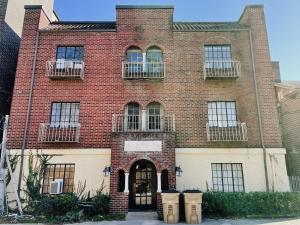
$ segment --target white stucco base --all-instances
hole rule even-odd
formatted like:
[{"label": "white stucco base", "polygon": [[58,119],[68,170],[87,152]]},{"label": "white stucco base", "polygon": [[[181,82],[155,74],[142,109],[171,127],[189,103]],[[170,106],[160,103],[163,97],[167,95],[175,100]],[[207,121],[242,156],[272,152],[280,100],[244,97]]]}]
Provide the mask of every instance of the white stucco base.
[{"label": "white stucco base", "polygon": [[[212,190],[212,174],[211,163],[242,163],[245,192],[258,191],[266,191],[265,173],[263,155],[263,150],[259,148],[176,148],[176,165],[181,167],[183,173],[181,177],[176,177],[176,190],[197,189],[204,191]],[[24,179],[28,174],[28,162],[29,154],[32,153],[36,161],[36,154],[55,155],[49,162],[58,164],[71,163],[75,164],[74,187],[76,192],[78,184],[86,182],[86,191],[91,191],[92,194],[101,187],[102,182],[104,182],[105,192],[109,192],[109,187],[110,177],[104,177],[103,172],[104,167],[111,165],[111,149],[49,149],[45,150],[25,150],[24,169],[22,183],[22,188],[25,188],[24,183]],[[276,191],[290,191],[289,181],[288,179],[285,160],[285,149],[281,148],[269,148],[267,151],[267,162],[269,182],[270,189]],[[10,199],[14,199],[12,192],[12,186],[10,183],[8,190]],[[20,155],[20,150],[10,150],[9,154],[13,155],[17,154]],[[15,174],[16,181],[18,179],[19,167],[17,167]]]},{"label": "white stucco base", "polygon": [[[265,173],[263,155],[263,150],[259,148],[176,148],[176,165],[181,167],[183,171],[182,177],[177,177],[176,184],[178,190],[193,189],[199,189],[203,191],[212,190],[212,174],[211,163],[242,163],[243,169],[245,192],[258,191],[266,191]],[[267,165],[270,189],[276,191],[290,191],[289,182],[286,168],[285,155],[286,151],[282,148],[269,148],[267,151]]]}]

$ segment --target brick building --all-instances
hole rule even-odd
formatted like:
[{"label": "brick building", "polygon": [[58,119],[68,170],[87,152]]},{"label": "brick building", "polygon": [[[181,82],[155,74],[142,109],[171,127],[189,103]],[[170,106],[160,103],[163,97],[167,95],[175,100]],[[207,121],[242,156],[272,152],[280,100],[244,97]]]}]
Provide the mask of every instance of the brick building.
[{"label": "brick building", "polygon": [[[23,22],[25,10],[24,9],[24,5],[35,4],[42,4],[46,13],[52,20],[56,20],[56,17],[53,11],[54,0],[1,0],[0,5],[0,116],[9,114],[12,96],[13,87],[17,63],[18,53],[22,31]],[[0,139],[1,141],[2,135],[0,134],[1,138]]]},{"label": "brick building", "polygon": [[25,153],[24,175],[26,175],[26,160],[29,152],[55,155],[48,164],[44,176],[42,193],[50,193],[54,183],[63,188],[59,192],[68,192],[76,189],[78,184],[85,181],[88,190],[96,191],[103,181],[112,198],[111,213],[127,213],[128,209],[161,209],[160,191],[174,188],[181,190],[198,188],[204,191],[289,191],[289,186],[276,106],[274,83],[275,71],[270,58],[263,6],[247,6],[237,22],[173,22],[173,6],[116,6],[116,22],[50,22],[39,6],[26,7],[26,11],[14,92],[8,137],[11,153]]},{"label": "brick building", "polygon": [[276,91],[279,105],[278,105],[283,141],[284,147],[286,148],[287,152],[286,158],[287,162],[287,167],[289,176],[300,176],[300,141],[299,137],[300,129],[300,81],[284,81],[280,83],[276,83]]}]

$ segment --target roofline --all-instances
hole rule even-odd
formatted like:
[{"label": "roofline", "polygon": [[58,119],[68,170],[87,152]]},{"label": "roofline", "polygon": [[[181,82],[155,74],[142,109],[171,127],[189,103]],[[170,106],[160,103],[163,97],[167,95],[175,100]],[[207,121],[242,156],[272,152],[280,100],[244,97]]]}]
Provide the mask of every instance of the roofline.
[{"label": "roofline", "polygon": [[106,23],[116,23],[116,21],[54,21],[49,24],[99,24],[103,23],[101,24]]},{"label": "roofline", "polygon": [[59,22],[60,20],[60,18],[58,14],[55,9],[53,9],[53,13],[58,20]]},{"label": "roofline", "polygon": [[174,9],[174,6],[170,5],[116,5],[116,9]]}]

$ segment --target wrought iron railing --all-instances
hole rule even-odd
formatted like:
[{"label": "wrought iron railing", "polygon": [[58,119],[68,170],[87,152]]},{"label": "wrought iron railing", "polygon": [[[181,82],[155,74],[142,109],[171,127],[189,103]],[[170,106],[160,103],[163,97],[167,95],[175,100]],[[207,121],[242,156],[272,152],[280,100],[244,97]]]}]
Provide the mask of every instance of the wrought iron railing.
[{"label": "wrought iron railing", "polygon": [[49,78],[54,79],[83,79],[84,77],[84,71],[85,65],[83,61],[77,60],[57,60],[55,61],[47,61],[46,68],[47,72],[46,73]]},{"label": "wrought iron railing", "polygon": [[240,62],[238,61],[206,61],[204,64],[204,79],[220,79],[225,78],[234,79],[240,77],[241,73],[241,69]]},{"label": "wrought iron railing", "polygon": [[60,124],[42,123],[41,125],[40,123],[38,138],[39,142],[44,143],[68,142],[79,142],[80,134],[80,129],[81,127],[79,123],[72,124]]},{"label": "wrought iron railing", "polygon": [[300,176],[290,176],[289,179],[290,183],[291,191],[299,192],[300,190]]},{"label": "wrought iron railing", "polygon": [[122,77],[125,79],[164,79],[165,77],[165,63],[163,62],[122,62]]},{"label": "wrought iron railing", "polygon": [[213,142],[232,141],[248,141],[248,139],[247,128],[246,123],[235,122],[234,126],[230,126],[224,127],[213,126],[208,123],[206,125],[207,135],[207,139],[209,142]]},{"label": "wrought iron railing", "polygon": [[168,116],[152,115],[154,116],[149,115],[144,118],[140,115],[123,115],[113,114],[112,121],[112,131],[115,132],[175,132],[175,115]]}]

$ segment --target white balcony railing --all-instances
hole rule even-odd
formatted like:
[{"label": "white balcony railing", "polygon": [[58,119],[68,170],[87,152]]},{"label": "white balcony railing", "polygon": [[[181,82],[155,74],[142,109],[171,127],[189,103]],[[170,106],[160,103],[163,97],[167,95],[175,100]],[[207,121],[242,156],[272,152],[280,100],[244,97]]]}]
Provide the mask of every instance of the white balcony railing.
[{"label": "white balcony railing", "polygon": [[77,60],[64,60],[60,59],[62,60],[51,61],[47,61],[46,67],[47,73],[46,71],[47,76],[51,79],[83,79],[84,77],[84,69],[85,65],[83,61]]},{"label": "white balcony railing", "polygon": [[241,71],[240,61],[206,61],[204,64],[204,79],[222,79],[226,78],[231,79],[235,79],[239,77],[240,77]]},{"label": "white balcony railing", "polygon": [[80,134],[80,129],[81,127],[79,123],[73,124],[59,124],[41,123],[39,129],[39,134],[38,136],[39,142],[44,143],[68,142],[73,142],[77,143],[79,142]]},{"label": "white balcony railing", "polygon": [[114,114],[112,118],[112,131],[115,132],[175,132],[175,115],[167,116],[161,116],[157,115],[153,116],[144,116],[138,115],[134,116],[128,115],[120,115]]},{"label": "white balcony railing", "polygon": [[163,62],[122,62],[122,77],[125,79],[164,79],[165,77],[165,63]]},{"label": "white balcony railing", "polygon": [[247,129],[246,123],[244,123],[236,122],[235,126],[221,127],[210,126],[208,122],[206,125],[207,135],[207,140],[210,142],[237,141],[246,141],[248,140]]}]

